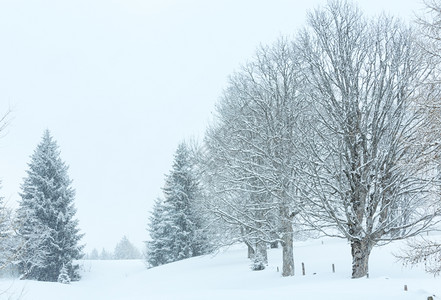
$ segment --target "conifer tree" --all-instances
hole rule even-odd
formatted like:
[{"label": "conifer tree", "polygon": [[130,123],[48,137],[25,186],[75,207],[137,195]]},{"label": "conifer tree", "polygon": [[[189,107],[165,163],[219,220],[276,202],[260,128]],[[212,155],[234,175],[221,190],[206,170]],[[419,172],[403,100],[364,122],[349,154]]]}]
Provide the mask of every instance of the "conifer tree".
[{"label": "conifer tree", "polygon": [[147,242],[147,260],[151,266],[155,266],[207,253],[208,249],[206,236],[203,228],[201,219],[198,214],[197,198],[200,195],[197,180],[192,169],[192,165],[189,151],[185,143],[181,143],[178,147],[174,157],[174,161],[171,172],[166,178],[163,190],[165,198],[164,201],[157,200],[155,204],[148,228],[151,236],[151,241]]},{"label": "conifer tree", "polygon": [[81,258],[83,246],[78,244],[83,235],[79,233],[78,222],[75,218],[76,210],[74,206],[74,199],[75,193],[67,173],[69,167],[60,159],[60,152],[56,142],[51,136],[48,130],[46,130],[40,143],[31,157],[27,174],[21,187],[22,191],[17,216],[20,225],[19,232],[23,240],[23,249],[19,261],[20,270],[22,274],[22,278],[56,282],[62,270],[70,280],[79,280],[78,265],[73,264],[73,260]]},{"label": "conifer tree", "polygon": [[166,179],[165,186],[163,190],[165,195],[165,201],[169,208],[170,212],[170,219],[174,232],[174,242],[171,246],[171,248],[176,260],[184,259],[192,256],[192,251],[193,243],[192,239],[195,235],[196,225],[192,217],[191,202],[196,197],[196,183],[190,171],[188,163],[188,153],[185,144],[180,144],[176,152],[172,171]]},{"label": "conifer tree", "polygon": [[103,260],[112,260],[113,258],[113,253],[109,252],[104,248],[102,248],[102,250],[100,254],[100,258],[98,259]]},{"label": "conifer tree", "polygon": [[98,260],[99,258],[98,250],[95,247],[91,252],[89,256],[89,259],[92,260]]},{"label": "conifer tree", "polygon": [[63,265],[62,270],[61,268],[60,273],[57,280],[59,283],[66,284],[70,284],[71,281],[69,276],[67,268]]},{"label": "conifer tree", "polygon": [[167,210],[164,209],[163,199],[157,198],[154,204],[152,213],[149,219],[148,230],[151,240],[146,242],[146,258],[149,266],[153,267],[165,264],[173,261],[171,253],[171,246],[173,241],[171,238],[171,222],[169,222]]},{"label": "conifer tree", "polygon": [[114,253],[114,259],[119,260],[134,259],[138,259],[142,256],[141,255],[138,249],[130,242],[126,236],[123,236],[123,237],[118,243],[115,248]]}]

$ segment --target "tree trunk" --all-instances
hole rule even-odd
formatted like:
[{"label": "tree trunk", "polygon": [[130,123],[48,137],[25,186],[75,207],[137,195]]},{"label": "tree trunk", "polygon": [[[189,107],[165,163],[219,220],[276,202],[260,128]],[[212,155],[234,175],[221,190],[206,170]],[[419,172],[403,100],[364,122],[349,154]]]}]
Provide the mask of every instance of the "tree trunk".
[{"label": "tree trunk", "polygon": [[246,230],[246,229],[242,227],[240,228],[242,237],[244,242],[247,246],[247,255],[248,259],[253,259],[255,254],[255,250],[253,247],[251,242],[247,238],[248,234],[248,230]]},{"label": "tree trunk", "polygon": [[253,259],[255,254],[255,250],[254,249],[250,244],[251,243],[246,242],[244,243],[247,245],[248,253],[247,251],[248,259]]},{"label": "tree trunk", "polygon": [[267,246],[265,242],[261,242],[261,241],[256,243],[256,256],[260,258],[262,262],[266,265],[268,264]]},{"label": "tree trunk", "polygon": [[369,273],[368,266],[369,258],[372,247],[368,241],[364,240],[351,240],[352,264],[352,278],[356,278],[369,277]]},{"label": "tree trunk", "polygon": [[287,219],[283,221],[283,228],[284,230],[282,247],[283,259],[283,265],[282,276],[286,277],[289,276],[293,276],[294,274],[294,268],[293,245],[293,230],[291,220]]}]

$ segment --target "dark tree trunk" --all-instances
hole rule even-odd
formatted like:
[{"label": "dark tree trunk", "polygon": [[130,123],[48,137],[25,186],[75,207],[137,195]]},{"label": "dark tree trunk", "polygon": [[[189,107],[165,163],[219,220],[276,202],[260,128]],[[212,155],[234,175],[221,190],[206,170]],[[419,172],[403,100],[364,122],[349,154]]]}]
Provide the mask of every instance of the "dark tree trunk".
[{"label": "dark tree trunk", "polygon": [[294,268],[293,245],[293,230],[291,220],[287,219],[283,221],[283,226],[284,230],[282,247],[283,259],[283,265],[282,276],[286,277],[289,276],[293,276],[294,274]]},{"label": "dark tree trunk", "polygon": [[354,240],[351,241],[352,265],[352,278],[360,278],[369,276],[369,270],[368,268],[369,258],[372,247],[368,241],[364,240]]}]

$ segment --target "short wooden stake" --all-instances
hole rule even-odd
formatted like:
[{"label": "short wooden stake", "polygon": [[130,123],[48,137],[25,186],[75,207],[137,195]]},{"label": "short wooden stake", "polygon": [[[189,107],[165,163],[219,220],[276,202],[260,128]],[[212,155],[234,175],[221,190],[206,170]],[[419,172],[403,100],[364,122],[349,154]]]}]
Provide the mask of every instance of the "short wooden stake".
[{"label": "short wooden stake", "polygon": [[305,266],[303,262],[302,263],[302,271],[303,277],[305,274]]},{"label": "short wooden stake", "polygon": [[407,285],[404,285],[404,291],[408,291],[408,289]]},{"label": "short wooden stake", "polygon": [[332,264],[332,272],[335,273],[335,266],[336,265]]},{"label": "short wooden stake", "polygon": [[279,272],[279,267],[277,265],[277,272]]}]

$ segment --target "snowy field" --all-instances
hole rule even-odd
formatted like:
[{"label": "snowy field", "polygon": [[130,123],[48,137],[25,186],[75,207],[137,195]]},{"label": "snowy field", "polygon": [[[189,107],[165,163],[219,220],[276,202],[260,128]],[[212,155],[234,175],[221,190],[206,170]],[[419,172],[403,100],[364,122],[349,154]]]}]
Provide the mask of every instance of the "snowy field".
[{"label": "snowy field", "polygon": [[[238,246],[232,247],[213,256],[198,257],[147,270],[142,261],[82,261],[83,280],[67,285],[54,283],[0,279],[1,299],[51,300],[68,299],[86,300],[91,299],[116,300],[125,299],[192,299],[210,300],[239,299],[265,300],[270,299],[327,299],[331,300],[394,299],[422,299],[435,295],[434,299],[441,299],[441,280],[425,273],[423,267],[405,268],[390,254],[397,252],[404,243],[400,242],[373,249],[370,262],[370,279],[350,280],[351,270],[350,247],[344,240],[328,239],[321,239],[295,243],[296,276],[283,279],[277,269],[281,269],[281,249],[269,250],[269,266],[263,271],[250,271],[250,262],[246,257],[246,249]],[[301,262],[305,263],[306,275],[302,277]],[[332,264],[335,264],[336,273],[332,273]],[[404,291],[404,285],[408,286],[408,291]]]}]

